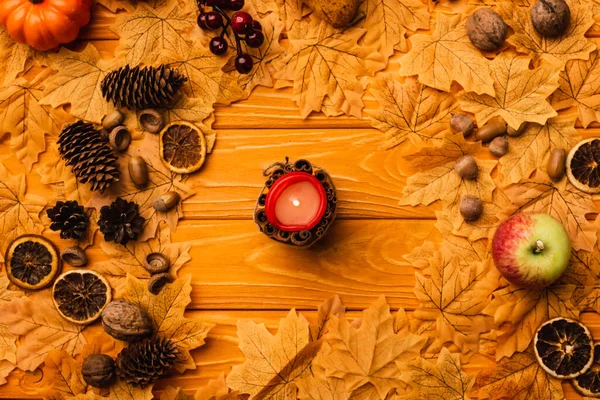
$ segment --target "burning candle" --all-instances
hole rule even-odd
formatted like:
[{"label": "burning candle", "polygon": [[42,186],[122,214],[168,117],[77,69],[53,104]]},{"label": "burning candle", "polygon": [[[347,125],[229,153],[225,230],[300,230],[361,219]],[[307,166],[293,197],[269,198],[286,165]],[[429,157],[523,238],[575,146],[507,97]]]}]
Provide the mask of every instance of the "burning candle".
[{"label": "burning candle", "polygon": [[309,230],[317,225],[325,213],[327,206],[327,194],[321,182],[314,175],[304,172],[291,172],[281,177],[273,183],[266,197],[265,210],[269,222],[279,230],[290,232]]}]

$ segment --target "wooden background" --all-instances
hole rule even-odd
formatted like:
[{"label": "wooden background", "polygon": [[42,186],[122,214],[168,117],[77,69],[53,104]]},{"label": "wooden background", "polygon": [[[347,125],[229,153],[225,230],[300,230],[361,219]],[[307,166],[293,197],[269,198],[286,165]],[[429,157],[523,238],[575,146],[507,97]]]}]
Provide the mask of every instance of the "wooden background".
[{"label": "wooden background", "polygon": [[[203,169],[191,177],[188,183],[198,193],[184,203],[184,216],[172,241],[193,241],[191,260],[178,275],[193,274],[191,313],[217,325],[210,333],[206,345],[193,353],[198,368],[183,375],[161,380],[155,387],[159,390],[167,385],[180,386],[190,393],[245,360],[237,346],[236,323],[239,319],[252,319],[274,329],[290,308],[299,310],[309,319],[316,319],[316,307],[334,294],[340,295],[351,319],[383,293],[394,310],[401,306],[410,312],[418,305],[412,290],[415,284],[414,269],[401,257],[426,240],[441,240],[440,235],[434,227],[436,207],[402,207],[398,205],[406,179],[401,173],[399,150],[383,150],[381,132],[371,128],[369,121],[346,117],[329,118],[321,114],[314,114],[306,120],[301,119],[296,105],[290,99],[292,91],[257,88],[249,99],[229,106],[216,108],[217,145]],[[328,170],[338,187],[339,209],[338,219],[324,240],[310,250],[296,249],[276,243],[260,233],[252,221],[252,210],[264,181],[262,168],[285,157],[306,158]],[[119,38],[107,28],[114,22],[114,15],[98,5],[93,20],[82,34],[81,40],[91,40],[105,58],[111,58]],[[0,387],[0,398],[9,399],[37,398],[34,391],[41,378],[38,373],[17,372],[10,375],[8,384]],[[474,356],[464,368],[471,373],[494,364],[483,356]],[[600,337],[600,316],[585,312],[582,317],[596,337]],[[12,173],[26,171],[13,156],[4,162]],[[95,246],[90,252],[92,262],[103,260],[106,256]],[[29,191],[41,195],[34,185],[40,177],[28,176]],[[580,399],[570,385],[564,383],[567,399]],[[367,94],[365,101],[367,108],[377,108],[377,103]],[[587,129],[585,136],[600,135],[597,129]],[[9,145],[7,139],[0,145],[0,151],[8,151]],[[397,69],[397,60],[392,60],[390,68]]]}]

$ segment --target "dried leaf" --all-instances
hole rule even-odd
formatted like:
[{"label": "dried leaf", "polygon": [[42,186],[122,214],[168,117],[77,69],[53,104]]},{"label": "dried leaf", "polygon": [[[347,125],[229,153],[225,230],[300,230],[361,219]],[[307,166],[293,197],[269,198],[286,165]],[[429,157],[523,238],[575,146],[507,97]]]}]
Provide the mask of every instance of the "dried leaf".
[{"label": "dried leaf", "polygon": [[193,400],[193,396],[187,394],[180,388],[173,388],[175,387],[168,385],[164,390],[160,397],[160,400]]},{"label": "dried leaf", "polygon": [[336,295],[325,302],[318,307],[318,319],[316,324],[311,324],[309,328],[310,332],[310,341],[313,342],[322,339],[327,334],[331,327],[332,321],[332,317],[343,318],[346,310],[346,308],[341,301],[341,299]]},{"label": "dried leaf", "polygon": [[543,370],[536,358],[530,351],[525,353],[516,353],[509,358],[505,358],[498,362],[494,368],[481,371],[477,376],[472,393],[483,399],[489,399],[498,400],[508,398],[515,400],[563,400],[564,396],[561,381],[552,377]]},{"label": "dried leaf", "polygon": [[[0,322],[0,361],[5,360],[12,364],[16,364],[16,353],[17,349],[16,342],[18,336],[10,332],[9,328],[2,319]],[[0,273],[0,306],[9,303],[12,299],[21,297],[25,294],[20,291],[9,290],[10,281],[5,273]],[[0,372],[5,364],[0,362]]]},{"label": "dried leaf", "polygon": [[457,82],[468,92],[491,95],[494,93],[489,62],[480,51],[472,45],[466,33],[465,23],[466,18],[461,20],[461,15],[447,16],[439,12],[436,16],[435,30],[433,34],[419,34],[411,37],[412,48],[401,60],[400,75],[404,76],[419,75],[418,79],[421,83],[430,87],[449,92],[453,81]]},{"label": "dried leaf", "polygon": [[28,298],[24,297],[12,299],[9,303],[0,305],[0,313],[3,317],[3,321],[8,327],[9,331],[15,335],[20,335],[19,344],[17,351],[17,367],[27,371],[33,371],[45,360],[48,353],[53,350],[63,350],[72,356],[80,353],[86,341],[82,333],[83,327],[66,321],[56,310],[53,304],[50,291],[42,291],[36,293]]},{"label": "dried leaf", "polygon": [[445,238],[439,246],[440,251],[448,255],[457,257],[462,268],[470,267],[474,263],[482,263],[490,259],[490,254],[488,250],[487,241],[483,240],[472,241],[464,237],[457,236],[452,234],[453,230],[456,229],[451,218],[447,213],[441,212],[436,212],[437,221],[435,225],[442,235]]},{"label": "dried leaf", "polygon": [[595,51],[590,54],[589,60],[573,60],[568,62],[564,71],[560,73],[559,87],[558,91],[553,95],[552,100],[553,106],[558,109],[568,108],[572,106],[577,106],[578,116],[585,129],[594,121],[599,121],[600,117],[600,60],[598,56],[598,52]]},{"label": "dried leaf", "polygon": [[207,334],[214,325],[203,322],[197,318],[189,319],[184,316],[185,309],[191,301],[191,275],[183,279],[178,279],[164,287],[158,295],[154,295],[148,292],[147,285],[130,275],[127,279],[127,285],[124,292],[123,299],[138,305],[147,312],[153,322],[155,334],[168,339],[176,344],[181,356],[175,367],[180,373],[188,369],[195,369],[196,365],[188,351],[204,345]]},{"label": "dried leaf", "polygon": [[47,161],[42,165],[39,171],[42,183],[47,184],[53,188],[57,198],[63,198],[69,200],[75,200],[80,204],[87,204],[91,198],[92,193],[87,184],[80,183],[72,172],[71,167],[66,166],[64,161],[58,153],[56,146],[53,146],[46,152],[51,154],[47,157]]},{"label": "dried leaf", "polygon": [[388,393],[395,388],[404,386],[399,377],[400,372],[396,362],[418,355],[426,340],[421,337],[412,334],[406,329],[399,333],[394,332],[394,319],[390,313],[390,309],[384,297],[380,297],[376,302],[363,312],[360,327],[356,328],[344,318],[333,317],[330,331],[326,338],[327,342],[330,347],[329,353],[322,360],[322,365],[326,370],[328,376],[343,379],[348,396],[355,390],[368,383],[372,384],[376,388],[376,392],[381,399],[385,399]]},{"label": "dried leaf", "polygon": [[204,99],[198,98],[193,98],[183,97],[174,104],[168,107],[163,109],[165,117],[165,122],[168,123],[179,121],[187,121],[195,124],[199,127],[203,127],[203,123],[207,118],[211,116],[214,110],[210,105],[206,104]]},{"label": "dried leaf", "polygon": [[510,208],[504,210],[501,216],[501,220],[518,212],[546,213],[561,221],[569,234],[573,249],[592,251],[597,240],[596,235],[596,229],[591,222],[586,219],[586,214],[594,214],[599,212],[590,195],[582,192],[566,182],[566,178],[557,183],[552,182],[545,174],[538,171],[532,178],[523,180],[516,184],[509,187],[505,190],[506,194],[511,200],[513,204]]},{"label": "dried leaf", "polygon": [[17,367],[12,363],[9,361],[3,360],[1,361],[0,362],[0,386],[6,384],[7,382],[7,378],[12,371]]},{"label": "dried leaf", "polygon": [[121,380],[117,380],[117,382],[111,385],[108,400],[152,400],[154,397],[152,393],[152,384],[144,388],[135,387],[127,384]]},{"label": "dried leaf", "polygon": [[417,247],[410,253],[403,256],[416,270],[421,270],[425,273],[429,273],[428,269],[430,266],[430,259],[434,254],[438,248],[439,244],[427,241],[421,246]]},{"label": "dried leaf", "polygon": [[495,94],[492,96],[488,94],[465,93],[459,99],[463,110],[474,113],[479,127],[495,116],[500,116],[506,121],[508,125],[516,129],[524,122],[534,122],[541,125],[545,124],[548,118],[556,116],[556,112],[545,99],[558,87],[559,70],[548,64],[543,64],[536,68],[529,70],[530,58],[516,55],[513,51],[503,51],[491,63]]},{"label": "dried leaf", "polygon": [[110,11],[116,14],[120,10],[124,10],[131,13],[135,11],[136,5],[129,0],[97,0],[97,3],[102,5]]},{"label": "dried leaf", "polygon": [[364,93],[364,85],[359,77],[373,74],[384,67],[382,57],[372,48],[358,44],[358,40],[366,32],[360,28],[341,33],[325,22],[314,18],[309,22],[303,21],[295,25],[288,33],[290,46],[278,61],[274,63],[277,79],[293,81],[294,91],[292,98],[299,106],[302,118],[306,118],[312,111],[320,111],[326,98],[330,99],[329,109],[360,117],[364,105],[361,98]]},{"label": "dried leaf", "polygon": [[[279,10],[279,17],[282,22],[283,20],[286,30],[291,29],[294,22],[301,20],[303,15],[303,0],[274,0]],[[258,7],[257,10],[261,10]]]},{"label": "dried leaf", "polygon": [[113,108],[103,99],[100,87],[101,82],[110,69],[110,62],[102,60],[98,51],[92,44],[88,44],[82,52],[78,53],[62,48],[58,53],[50,55],[50,67],[58,73],[46,80],[44,94],[40,104],[58,107],[67,104],[71,104],[70,113],[76,118],[100,124],[102,118]]},{"label": "dried leaf", "polygon": [[475,378],[464,372],[462,369],[459,355],[453,354],[447,349],[443,348],[435,365],[421,358],[411,362],[403,363],[402,368],[403,370],[402,379],[407,382],[412,386],[413,390],[405,399],[424,400],[436,399],[453,400],[469,400],[468,393],[475,382]]},{"label": "dried leaf", "polygon": [[237,400],[242,398],[238,392],[230,392],[225,379],[225,374],[221,373],[217,379],[210,380],[206,386],[199,389],[198,390],[193,398],[195,400]]},{"label": "dried leaf", "polygon": [[5,27],[0,26],[0,48],[4,50],[0,54],[0,83],[8,84],[14,80],[20,73],[26,69],[27,61],[34,56],[39,56],[38,52],[28,45],[16,43],[8,33]]},{"label": "dried leaf", "polygon": [[529,8],[517,6],[507,2],[502,2],[499,10],[505,22],[514,29],[515,34],[510,36],[507,41],[516,47],[518,51],[532,56],[533,61],[545,60],[556,65],[562,69],[567,61],[574,59],[588,59],[590,53],[597,47],[584,36],[594,22],[591,7],[583,5],[570,5],[570,12],[571,18],[567,30],[557,38],[546,38],[539,34],[533,26]]},{"label": "dried leaf", "polygon": [[578,143],[581,138],[575,128],[575,115],[569,114],[550,118],[545,125],[530,123],[523,134],[514,138],[509,138],[509,152],[500,159],[501,169],[504,184],[516,183],[523,179],[528,179],[535,170],[546,166],[552,150],[556,148],[564,148],[568,150]]},{"label": "dried leaf", "polygon": [[310,376],[298,382],[299,393],[298,398],[302,400],[304,399],[317,400],[345,400],[349,399],[345,387],[344,380],[337,378],[326,376]]},{"label": "dried leaf", "polygon": [[81,364],[74,359],[65,351],[52,350],[47,354],[42,371],[45,385],[39,390],[39,394],[43,395],[45,399],[60,400],[86,393],[88,387],[83,378],[81,371]]},{"label": "dried leaf", "polygon": [[[525,351],[529,346],[538,327],[544,322],[552,318],[559,316],[578,319],[579,311],[572,303],[571,299],[575,288],[575,285],[565,285],[555,284],[547,288],[540,290],[513,287],[509,285],[494,292],[494,297],[483,312],[494,317],[494,322],[497,327],[503,326],[504,333],[498,337],[498,344],[496,357],[497,361],[506,356],[510,357],[516,352]],[[506,332],[509,327],[510,331]]]},{"label": "dried leaf", "polygon": [[564,284],[571,284],[576,286],[571,301],[578,309],[582,311],[587,308],[591,308],[596,310],[600,310],[600,305],[599,301],[600,297],[600,287],[599,283],[600,275],[600,254],[596,246],[595,252],[589,252],[581,250],[578,251],[572,250],[569,265],[567,269],[558,282]]},{"label": "dried leaf", "polygon": [[164,53],[169,51],[179,54],[189,53],[192,47],[187,34],[195,25],[190,10],[182,9],[176,2],[169,6],[158,9],[154,9],[143,3],[139,3],[134,13],[119,14],[110,29],[120,37],[119,44],[115,53],[123,59],[125,63],[134,66],[141,64],[153,65],[164,61]]},{"label": "dried leaf", "polygon": [[227,378],[227,385],[232,389],[240,392],[249,394],[256,398],[296,399],[296,382],[310,373],[310,366],[320,347],[321,342],[309,342],[309,325],[305,318],[297,314],[295,310],[291,310],[286,317],[280,320],[279,328],[276,335],[272,335],[263,324],[257,324],[252,321],[239,320],[237,324],[237,331],[240,342],[239,346],[246,357],[246,361],[240,365],[234,366]]},{"label": "dried leaf", "polygon": [[409,140],[416,145],[427,144],[431,145],[434,141],[441,142],[442,136],[445,132],[449,132],[449,123],[452,112],[456,110],[457,106],[453,96],[418,83],[414,78],[407,78],[403,85],[390,75],[384,75],[383,77],[379,77],[371,88],[371,92],[380,104],[379,109],[366,111],[372,120],[372,125],[386,134],[386,147],[391,148]]}]

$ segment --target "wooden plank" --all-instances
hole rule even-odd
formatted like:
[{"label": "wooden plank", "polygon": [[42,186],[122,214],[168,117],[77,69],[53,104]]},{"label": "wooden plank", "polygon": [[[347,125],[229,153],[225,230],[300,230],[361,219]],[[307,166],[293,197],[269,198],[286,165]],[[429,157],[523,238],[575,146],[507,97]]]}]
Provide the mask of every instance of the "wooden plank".
[{"label": "wooden plank", "polygon": [[[245,357],[238,348],[238,343],[236,323],[241,319],[249,319],[262,322],[274,333],[277,329],[280,318],[284,318],[288,311],[195,311],[188,315],[202,318],[208,322],[216,324],[215,328],[210,332],[205,346],[192,352],[198,369],[158,381],[156,387],[159,391],[168,385],[182,388],[191,395],[201,387],[207,384],[210,379],[215,379],[222,373],[227,374],[234,365],[243,363]],[[0,399],[31,399],[40,398],[36,394],[36,390],[46,384],[40,372],[28,373],[17,371],[10,376],[8,384],[0,387]],[[481,356],[475,356],[464,367],[465,371],[473,375],[481,369],[493,367],[494,362]],[[593,313],[583,313],[582,318],[596,337],[600,337],[600,315]],[[567,381],[563,386],[565,390],[567,400],[582,399],[574,391]],[[316,311],[301,311],[309,321],[316,321]],[[360,317],[360,312],[348,312],[349,320]],[[100,330],[100,326],[96,325],[90,330]]]}]

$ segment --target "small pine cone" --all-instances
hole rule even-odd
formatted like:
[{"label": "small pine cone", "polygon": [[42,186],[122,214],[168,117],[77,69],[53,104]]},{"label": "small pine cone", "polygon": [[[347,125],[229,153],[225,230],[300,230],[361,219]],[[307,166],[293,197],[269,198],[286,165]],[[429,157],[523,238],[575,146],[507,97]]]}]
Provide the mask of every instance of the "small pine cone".
[{"label": "small pine cone", "polygon": [[131,240],[136,240],[138,235],[143,231],[143,227],[146,219],[139,215],[139,208],[137,204],[133,202],[129,202],[121,198],[117,198],[110,206],[103,206],[100,211],[99,227],[104,236],[105,241],[113,241],[120,244],[125,245]]},{"label": "small pine cone", "polygon": [[90,183],[92,191],[98,190],[102,193],[113,183],[119,180],[119,171],[117,163],[117,157],[109,146],[107,142],[102,139],[99,131],[95,129],[93,125],[82,121],[79,121],[65,127],[60,134],[58,139],[59,151],[67,166],[72,166],[72,171],[81,183]]},{"label": "small pine cone", "polygon": [[187,78],[180,74],[179,71],[172,69],[164,65],[157,67],[132,68],[125,66],[106,75],[101,84],[102,93],[107,101],[111,101],[119,108],[124,107],[136,109],[146,109],[170,104]]},{"label": "small pine cone", "polygon": [[60,237],[63,239],[81,239],[88,228],[89,222],[89,216],[84,212],[84,207],[79,205],[77,201],[58,201],[54,207],[47,210],[47,216],[51,219],[52,223],[50,227],[51,231],[60,231]]},{"label": "small pine cone", "polygon": [[131,343],[119,353],[116,360],[117,368],[117,375],[124,381],[129,384],[143,388],[151,384],[169,372],[178,358],[178,350],[175,344],[167,339],[154,337]]}]

